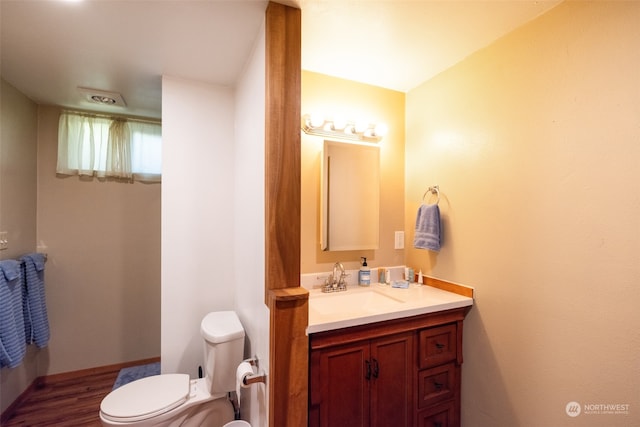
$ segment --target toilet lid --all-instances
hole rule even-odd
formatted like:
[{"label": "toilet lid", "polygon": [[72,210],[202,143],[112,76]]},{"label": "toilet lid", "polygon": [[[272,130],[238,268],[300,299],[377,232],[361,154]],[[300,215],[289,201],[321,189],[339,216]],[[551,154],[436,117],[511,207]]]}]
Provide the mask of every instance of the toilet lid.
[{"label": "toilet lid", "polygon": [[175,408],[185,402],[189,396],[190,386],[190,379],[188,374],[165,374],[152,376],[137,380],[120,387],[108,394],[102,401],[100,407],[102,416],[113,421],[125,422],[138,421],[160,415]]}]

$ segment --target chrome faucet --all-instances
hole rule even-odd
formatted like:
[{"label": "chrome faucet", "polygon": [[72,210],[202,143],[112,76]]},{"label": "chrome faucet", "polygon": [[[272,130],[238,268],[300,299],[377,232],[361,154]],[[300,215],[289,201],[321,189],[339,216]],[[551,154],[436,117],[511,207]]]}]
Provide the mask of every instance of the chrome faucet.
[{"label": "chrome faucet", "polygon": [[342,263],[336,262],[333,267],[332,274],[327,278],[323,287],[322,288],[322,292],[329,292],[346,291],[346,287],[345,278],[346,276],[344,267]]}]

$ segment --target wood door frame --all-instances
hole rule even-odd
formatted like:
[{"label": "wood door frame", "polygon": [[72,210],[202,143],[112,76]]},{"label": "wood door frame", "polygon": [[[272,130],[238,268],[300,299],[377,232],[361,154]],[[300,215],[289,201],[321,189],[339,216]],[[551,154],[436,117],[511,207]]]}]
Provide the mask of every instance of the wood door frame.
[{"label": "wood door frame", "polygon": [[269,377],[268,381],[269,399],[269,427],[302,427],[308,425],[308,338],[305,333],[308,323],[308,292],[300,286],[300,255],[301,163],[300,136],[301,104],[301,10],[270,1],[267,7],[265,29],[266,33],[265,74],[266,83],[265,130],[265,302],[270,310]]}]

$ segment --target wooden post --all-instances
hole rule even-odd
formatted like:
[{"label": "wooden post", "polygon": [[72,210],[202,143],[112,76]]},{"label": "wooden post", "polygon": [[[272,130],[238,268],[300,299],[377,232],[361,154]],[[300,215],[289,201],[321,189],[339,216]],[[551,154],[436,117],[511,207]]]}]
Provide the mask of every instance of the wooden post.
[{"label": "wooden post", "polygon": [[300,171],[301,69],[301,10],[270,1],[266,13],[266,61],[265,198],[265,302],[270,310],[269,401],[269,427],[307,427],[308,397],[308,340],[305,333],[308,322],[308,292],[300,286],[300,231],[301,175]]},{"label": "wooden post", "polygon": [[270,291],[270,370],[269,393],[269,427],[306,427],[308,423],[308,338],[305,333],[308,322],[308,291],[301,287]]}]

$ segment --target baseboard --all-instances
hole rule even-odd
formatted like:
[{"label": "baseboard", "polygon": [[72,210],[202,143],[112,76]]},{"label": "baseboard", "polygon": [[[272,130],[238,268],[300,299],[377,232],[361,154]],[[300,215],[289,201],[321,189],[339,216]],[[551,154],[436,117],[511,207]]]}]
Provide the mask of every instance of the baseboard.
[{"label": "baseboard", "polygon": [[12,416],[14,412],[29,396],[35,389],[54,384],[59,382],[82,377],[89,375],[93,375],[119,371],[124,368],[158,362],[160,362],[160,357],[156,357],[139,360],[92,368],[37,377],[7,408],[0,416],[0,425],[4,424]]}]

